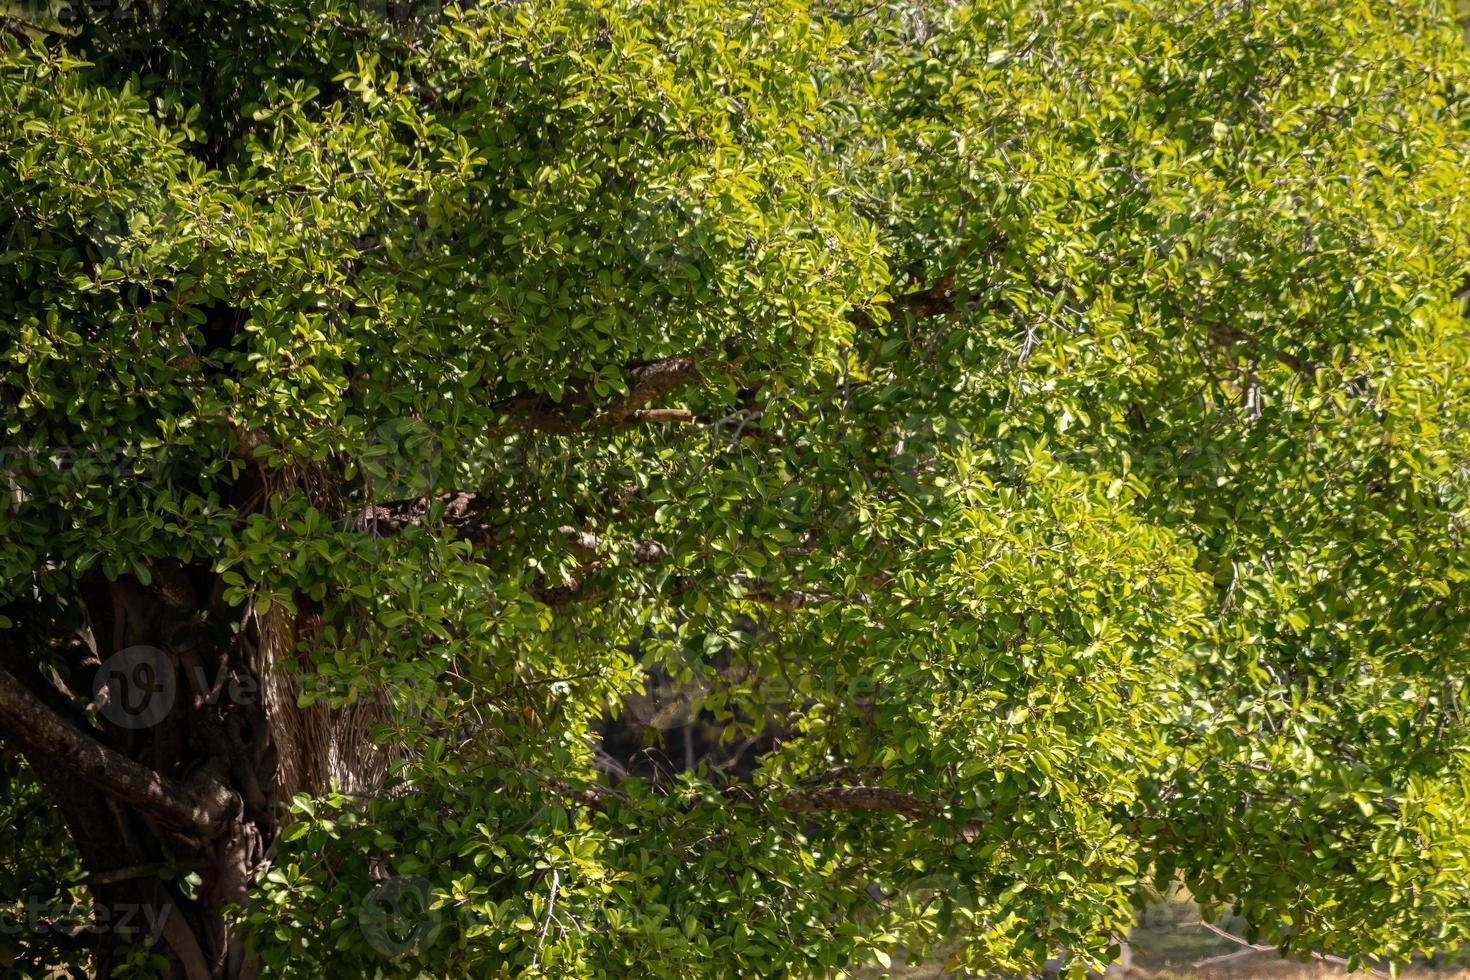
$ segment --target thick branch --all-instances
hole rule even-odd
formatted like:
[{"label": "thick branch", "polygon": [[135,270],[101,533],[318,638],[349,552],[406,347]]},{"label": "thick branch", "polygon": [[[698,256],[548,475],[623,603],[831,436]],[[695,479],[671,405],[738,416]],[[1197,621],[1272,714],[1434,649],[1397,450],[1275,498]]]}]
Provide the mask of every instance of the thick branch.
[{"label": "thick branch", "polygon": [[[37,697],[50,709],[67,722],[74,725],[86,722],[86,718],[71,702],[56,683],[49,681],[34,661],[17,646],[10,643],[0,642],[0,671],[7,671],[31,693]],[[84,648],[76,647],[67,650],[79,649],[85,652]]]},{"label": "thick branch", "polygon": [[914,819],[933,818],[939,814],[938,807],[909,793],[885,787],[843,785],[794,790],[781,799],[781,807],[789,812],[800,813],[853,809],[895,813]]},{"label": "thick branch", "polygon": [[465,491],[452,491],[441,494],[367,505],[353,517],[352,528],[358,531],[367,531],[386,536],[400,533],[409,527],[418,527],[423,525],[436,504],[443,504],[443,511],[436,523],[457,532],[462,536],[475,540],[482,539],[488,530],[485,524],[485,503],[477,494]]},{"label": "thick branch", "polygon": [[[954,314],[958,310],[952,290],[952,276],[947,276],[931,288],[898,295],[883,303],[872,305],[887,311],[889,320],[896,319],[905,312],[911,313],[918,319],[934,316],[946,316]],[[852,312],[851,318],[858,327],[866,329],[875,325],[866,309]]]},{"label": "thick branch", "polygon": [[694,357],[678,356],[631,367],[628,394],[590,418],[578,419],[577,410],[591,405],[592,397],[585,387],[574,390],[559,404],[544,395],[521,396],[504,403],[503,408],[510,420],[509,427],[523,430],[562,433],[587,432],[621,427],[633,424],[692,421],[692,414],[682,409],[646,409],[649,403],[697,377],[698,371]]},{"label": "thick branch", "polygon": [[161,822],[210,838],[223,829],[232,798],[222,786],[204,787],[212,791],[198,797],[186,787],[113,750],[74,728],[6,671],[0,669],[0,727],[25,749],[46,757],[48,762],[114,797],[137,806]]},{"label": "thick branch", "polygon": [[628,395],[594,420],[589,428],[601,428],[622,425],[634,420],[642,409],[653,400],[694,379],[697,375],[696,361],[690,357],[674,357],[637,367],[632,370]]}]

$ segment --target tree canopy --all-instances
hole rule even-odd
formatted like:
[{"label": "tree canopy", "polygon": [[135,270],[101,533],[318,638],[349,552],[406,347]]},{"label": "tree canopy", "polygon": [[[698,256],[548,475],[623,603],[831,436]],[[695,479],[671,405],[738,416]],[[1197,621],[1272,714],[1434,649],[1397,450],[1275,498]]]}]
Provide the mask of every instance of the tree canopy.
[{"label": "tree canopy", "polygon": [[[1027,973],[1062,950],[1077,970],[1107,963],[1148,889],[1179,882],[1289,951],[1403,958],[1470,939],[1470,729],[1466,719],[1470,347],[1459,293],[1469,274],[1470,63],[1448,5],[1420,0],[893,0],[557,0],[471,4],[175,0],[0,14],[0,759],[3,903],[79,901],[104,923],[89,933],[0,929],[0,966],[135,976],[821,976],[928,954],[980,972]],[[123,905],[166,911],[151,935],[105,927]],[[656,750],[613,758],[613,741],[647,736]],[[156,712],[121,714],[144,677]]]}]

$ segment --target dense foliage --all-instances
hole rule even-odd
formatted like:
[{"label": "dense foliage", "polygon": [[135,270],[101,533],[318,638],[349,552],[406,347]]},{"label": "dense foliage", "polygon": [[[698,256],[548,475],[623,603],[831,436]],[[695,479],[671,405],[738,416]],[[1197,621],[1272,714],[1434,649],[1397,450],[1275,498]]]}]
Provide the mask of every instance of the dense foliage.
[{"label": "dense foliage", "polygon": [[[198,664],[256,680],[281,765],[272,790],[232,767],[218,780],[270,845],[249,858],[249,908],[226,912],[268,975],[818,976],[927,953],[982,971],[1025,972],[1063,949],[1079,967],[1105,962],[1149,888],[1178,880],[1291,950],[1405,956],[1470,939],[1470,728],[1465,722],[1470,353],[1457,292],[1466,278],[1470,68],[1448,9],[1420,0],[999,0],[987,4],[770,0],[557,0],[465,6],[171,0],[50,21],[4,15],[0,78],[0,394],[7,503],[0,510],[0,684],[28,686],[85,737],[191,787],[252,691],[193,685]],[[166,651],[202,720],[127,732],[90,710],[98,662],[141,641]],[[34,817],[38,783],[70,765],[0,704],[0,732],[31,764],[5,757],[7,839],[56,840]],[[63,892],[77,877],[74,854],[36,845],[0,859],[6,901]],[[179,858],[199,835],[157,834],[157,894],[182,904],[224,894],[211,867]],[[698,752],[632,774],[603,747],[609,731],[699,730]],[[0,957],[29,970],[97,955],[44,934],[3,932]],[[185,942],[168,933],[111,968],[190,970]],[[301,718],[329,718],[360,744],[314,742]],[[90,874],[106,851],[68,820]]]}]

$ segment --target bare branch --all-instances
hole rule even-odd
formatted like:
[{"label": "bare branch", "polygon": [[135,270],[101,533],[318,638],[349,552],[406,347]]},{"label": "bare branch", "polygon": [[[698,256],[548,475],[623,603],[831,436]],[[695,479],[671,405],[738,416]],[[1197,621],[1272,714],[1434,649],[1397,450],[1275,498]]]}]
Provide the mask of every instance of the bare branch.
[{"label": "bare branch", "polygon": [[689,409],[666,408],[662,409],[643,409],[632,412],[628,420],[632,422],[645,423],[686,423],[695,421],[693,413]]},{"label": "bare branch", "polygon": [[[1215,957],[1210,957],[1196,962],[1192,965],[1197,968],[1207,964],[1218,962],[1253,953],[1279,953],[1278,948],[1270,945],[1254,944],[1212,924],[1202,921],[1197,924],[1207,930],[1242,947],[1238,952]],[[1319,961],[1345,967],[1349,964],[1346,959],[1313,951],[1308,954]],[[1387,978],[1388,974],[1376,969],[1369,968],[1368,973],[1373,976]]]}]

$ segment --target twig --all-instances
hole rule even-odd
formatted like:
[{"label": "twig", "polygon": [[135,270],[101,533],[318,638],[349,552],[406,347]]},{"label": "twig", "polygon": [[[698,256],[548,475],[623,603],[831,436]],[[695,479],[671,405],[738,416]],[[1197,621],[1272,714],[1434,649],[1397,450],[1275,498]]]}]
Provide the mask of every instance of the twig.
[{"label": "twig", "polygon": [[1191,963],[1192,968],[1199,969],[1204,967],[1232,961],[1245,957],[1255,955],[1264,951],[1253,948],[1245,948],[1232,952],[1209,957]]},{"label": "twig", "polygon": [[534,969],[539,963],[539,957],[554,911],[559,885],[559,872],[553,868],[546,916],[543,922],[539,935],[536,950],[533,956],[532,968]]},{"label": "twig", "polygon": [[[1213,933],[1246,948],[1232,954],[1228,954],[1224,957],[1213,957],[1193,963],[1194,968],[1212,961],[1220,961],[1227,958],[1254,952],[1278,952],[1277,947],[1251,943],[1210,923],[1201,921],[1199,925]],[[1323,962],[1345,967],[1349,964],[1346,959],[1337,956],[1311,951],[1310,956]],[[1388,974],[1370,967],[1367,971],[1371,976],[1388,978]]]}]

